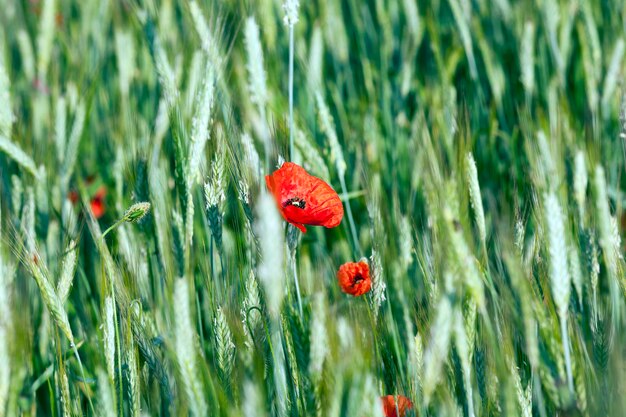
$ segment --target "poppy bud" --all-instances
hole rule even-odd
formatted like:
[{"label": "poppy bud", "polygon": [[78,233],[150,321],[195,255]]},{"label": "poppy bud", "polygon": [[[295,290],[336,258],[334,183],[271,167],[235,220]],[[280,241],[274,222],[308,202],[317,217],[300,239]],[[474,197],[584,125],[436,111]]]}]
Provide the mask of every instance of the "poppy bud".
[{"label": "poppy bud", "polygon": [[150,203],[146,202],[141,202],[133,205],[127,210],[123,217],[123,221],[130,222],[128,223],[133,223],[137,222],[147,214],[150,208]]}]

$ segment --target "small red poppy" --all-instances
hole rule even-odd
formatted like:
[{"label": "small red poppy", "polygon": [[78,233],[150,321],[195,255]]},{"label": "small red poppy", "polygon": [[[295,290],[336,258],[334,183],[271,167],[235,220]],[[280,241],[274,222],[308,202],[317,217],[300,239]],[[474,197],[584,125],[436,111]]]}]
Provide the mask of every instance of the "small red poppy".
[{"label": "small red poppy", "polygon": [[396,403],[394,395],[388,395],[386,396],[382,396],[381,399],[383,406],[383,410],[386,417],[404,417],[407,410],[411,409],[413,406],[412,402],[406,397],[401,395],[397,395],[398,402],[397,406],[397,410],[399,414],[396,413]]},{"label": "small red poppy", "polygon": [[91,210],[95,218],[98,219],[102,217],[105,213],[105,205],[104,201],[107,191],[106,186],[101,186],[96,192],[90,201]]},{"label": "small red poppy", "polygon": [[[107,192],[106,186],[100,186],[90,200],[90,207],[93,214],[96,219],[100,219],[105,213],[105,202],[104,202]],[[68,193],[68,199],[74,204],[78,203],[79,198],[78,193],[73,190]]]},{"label": "small red poppy", "polygon": [[285,162],[279,169],[265,177],[267,186],[277,202],[279,211],[285,220],[299,228],[302,232],[306,232],[305,225],[323,226],[329,228],[338,226],[342,219],[344,211],[340,198],[330,185],[322,180],[307,173],[304,169],[295,163]]},{"label": "small red poppy", "polygon": [[371,288],[371,282],[368,263],[364,260],[357,262],[349,262],[341,265],[337,273],[337,278],[342,291],[353,296],[359,296],[368,292]]},{"label": "small red poppy", "polygon": [[78,194],[75,190],[71,190],[68,194],[68,198],[72,204],[76,204],[78,202],[79,198]]}]

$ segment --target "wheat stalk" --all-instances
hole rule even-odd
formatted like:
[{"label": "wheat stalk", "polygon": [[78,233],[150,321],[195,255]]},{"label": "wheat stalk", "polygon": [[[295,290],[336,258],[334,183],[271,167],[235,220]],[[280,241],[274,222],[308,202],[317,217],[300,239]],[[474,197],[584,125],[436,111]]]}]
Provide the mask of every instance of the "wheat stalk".
[{"label": "wheat stalk", "polygon": [[421,394],[423,390],[424,349],[421,333],[416,333],[414,337],[410,338],[408,353],[409,357],[408,360],[410,373],[412,374],[413,390],[416,396]]},{"label": "wheat stalk", "polygon": [[289,128],[290,160],[294,160],[294,131],[293,108],[293,90],[294,68],[294,55],[295,51],[294,40],[294,26],[299,20],[298,12],[299,6],[299,0],[285,0],[283,7],[285,14],[283,21],[285,25],[289,27],[289,82],[288,80],[289,89],[288,93],[289,99]]},{"label": "wheat stalk", "polygon": [[461,361],[461,364],[463,376],[463,382],[466,394],[466,399],[468,406],[468,415],[471,417],[475,416],[473,401],[473,392],[471,380],[471,369],[470,365],[471,359],[471,346],[465,327],[465,322],[461,310],[457,308],[454,314],[454,320],[453,329],[455,346]]},{"label": "wheat stalk", "polygon": [[209,138],[209,133],[214,97],[214,87],[216,74],[211,62],[208,62],[204,72],[205,76],[203,80],[201,89],[196,99],[195,112],[192,120],[191,139],[191,145],[189,149],[189,173],[187,186],[191,189],[199,177],[199,169],[201,160],[204,154],[204,150],[206,143]]},{"label": "wheat stalk", "polygon": [[200,381],[198,378],[198,371],[196,363],[196,337],[192,323],[191,318],[189,295],[189,289],[186,279],[180,278],[176,280],[174,292],[174,317],[176,325],[175,351],[177,363],[182,376],[183,387],[193,415],[197,417],[207,416],[208,408]]},{"label": "wheat stalk", "polygon": [[105,298],[104,311],[104,333],[103,337],[104,351],[107,372],[110,380],[113,385],[115,384],[115,363],[116,349],[115,344],[116,336],[114,315],[115,315],[114,301],[112,297],[109,296]]},{"label": "wheat stalk", "polygon": [[42,6],[41,17],[37,40],[37,75],[40,81],[44,81],[46,78],[49,64],[52,52],[54,37],[56,0],[44,0]]},{"label": "wheat stalk", "polygon": [[372,282],[371,298],[374,309],[375,316],[377,316],[382,303],[386,300],[386,285],[384,277],[384,272],[381,258],[379,252],[373,249],[372,248],[372,253],[369,259],[371,278]]},{"label": "wheat stalk", "polygon": [[478,179],[478,175],[475,161],[472,154],[468,153],[466,157],[466,162],[467,178],[469,189],[471,205],[474,211],[474,216],[476,224],[478,228],[479,234],[483,247],[486,247],[486,233],[485,218],[481,195],[480,187]]},{"label": "wheat stalk", "polygon": [[613,228],[611,221],[612,217],[610,210],[604,169],[598,165],[595,169],[594,177],[595,193],[596,213],[599,224],[599,242],[607,269],[609,281],[609,285],[611,297],[611,304],[615,318],[619,316],[619,312],[621,304],[620,300],[618,277],[618,261],[617,252],[622,249],[614,247],[616,242],[614,237]]},{"label": "wheat stalk", "polygon": [[526,93],[527,103],[533,95],[535,90],[535,78],[534,74],[535,70],[535,24],[531,21],[527,21],[524,25],[521,47],[520,48],[520,61],[522,65],[521,69],[522,71],[522,83]]},{"label": "wheat stalk", "polygon": [[424,404],[428,405],[432,395],[441,379],[441,370],[448,354],[453,325],[453,309],[448,295],[443,295],[439,301],[436,311],[436,315],[430,331],[430,340],[425,352],[423,361],[424,367],[422,385],[424,400]]},{"label": "wheat stalk", "polygon": [[579,304],[582,305],[583,301],[582,299],[583,295],[583,276],[580,261],[579,254],[576,245],[570,245],[568,251],[568,257],[570,274],[572,279],[572,283],[575,289],[578,296]]},{"label": "wheat stalk", "polygon": [[261,249],[261,261],[259,265],[257,274],[264,290],[267,304],[270,315],[275,319],[278,317],[284,297],[284,243],[280,217],[276,209],[276,205],[272,197],[268,194],[262,194],[257,204],[257,220],[255,223],[255,231],[259,239],[259,245]]},{"label": "wheat stalk", "polygon": [[66,192],[69,182],[69,181],[75,167],[80,142],[85,124],[86,114],[86,108],[84,102],[80,101],[76,109],[74,116],[74,120],[66,146],[61,171],[61,189]]},{"label": "wheat stalk", "polygon": [[347,169],[347,165],[344,158],[342,149],[335,130],[332,117],[328,108],[320,92],[316,91],[316,100],[321,128],[328,139],[331,150],[330,157],[332,163],[335,163],[342,188],[343,198],[346,204],[352,239],[357,253],[361,253],[358,237],[349,199],[347,196],[347,189],[345,181],[345,174]]},{"label": "wheat stalk", "polygon": [[77,262],[78,250],[76,242],[71,240],[66,250],[62,261],[60,278],[57,284],[57,292],[60,299],[63,304],[67,301],[71,289],[75,274]]},{"label": "wheat stalk", "polygon": [[115,49],[118,67],[119,83],[119,88],[124,100],[128,100],[131,82],[134,77],[135,69],[135,61],[136,57],[134,39],[131,32],[127,31],[118,30],[114,32]]},{"label": "wheat stalk", "polygon": [[313,296],[312,317],[312,322],[310,328],[310,349],[309,372],[316,384],[319,383],[326,357],[328,354],[328,337],[326,327],[326,306],[324,297],[322,293],[318,293]]},{"label": "wheat stalk", "polygon": [[329,180],[330,174],[327,166],[322,156],[317,148],[309,139],[302,130],[296,128],[295,144],[304,157],[304,167],[313,174],[325,180]]},{"label": "wheat stalk", "polygon": [[266,417],[265,408],[262,399],[261,393],[259,392],[258,385],[246,379],[243,386],[243,396],[244,400],[242,405],[243,413],[246,417]]},{"label": "wheat stalk", "polygon": [[532,417],[532,381],[529,381],[527,386],[525,389],[523,388],[519,372],[517,367],[513,359],[510,359],[510,372],[512,376],[517,396],[518,404],[520,408],[522,417]]},{"label": "wheat stalk", "polygon": [[221,139],[220,144],[211,167],[211,177],[204,187],[207,213],[211,232],[221,256],[222,252],[222,232],[223,206],[226,199],[225,192],[225,183],[224,179],[225,163],[225,157]]},{"label": "wheat stalk", "polygon": [[115,417],[116,415],[114,402],[113,395],[113,391],[108,378],[106,372],[98,368],[97,374],[97,378],[98,390],[99,401],[98,414],[103,417]]},{"label": "wheat stalk", "polygon": [[0,133],[0,150],[22,167],[28,172],[35,177],[39,176],[37,168],[33,159],[16,144]]},{"label": "wheat stalk", "polygon": [[570,392],[574,392],[569,345],[569,338],[567,330],[567,312],[569,303],[571,288],[571,277],[569,272],[568,263],[567,246],[565,234],[565,228],[562,210],[555,193],[550,193],[545,196],[545,213],[548,232],[549,249],[550,257],[550,280],[553,297],[558,313],[561,326],[561,333],[566,366],[567,375]]},{"label": "wheat stalk", "polygon": [[402,265],[403,270],[407,270],[413,262],[413,232],[412,227],[410,221],[407,216],[402,216],[400,219],[399,231],[400,233],[399,239],[400,251],[400,258]]},{"label": "wheat stalk", "polygon": [[244,132],[241,136],[241,141],[248,168],[252,174],[252,179],[254,177],[255,183],[259,183],[261,176],[260,177],[261,170],[260,159],[252,138],[249,134]]},{"label": "wheat stalk", "polygon": [[574,197],[578,207],[580,222],[583,222],[585,213],[586,197],[586,193],[588,181],[588,177],[584,153],[580,150],[576,152],[574,168],[574,179],[573,183],[574,193]]},{"label": "wheat stalk", "polygon": [[364,381],[361,389],[358,395],[359,412],[354,415],[365,415],[375,417],[384,417],[383,409],[374,377],[369,373],[364,376]]},{"label": "wheat stalk", "polygon": [[323,34],[318,24],[313,29],[309,51],[308,64],[308,71],[307,82],[308,86],[311,91],[315,91],[322,87],[324,46]]},{"label": "wheat stalk", "polygon": [[232,335],[224,314],[222,308],[218,306],[216,314],[216,317],[214,321],[214,327],[218,367],[221,372],[222,377],[225,384],[230,380],[235,358],[235,346],[232,340]]},{"label": "wheat stalk", "polygon": [[455,226],[451,210],[447,208],[444,211],[444,218],[446,222],[447,232],[450,237],[452,245],[452,250],[455,258],[461,270],[464,277],[464,283],[477,304],[478,308],[484,313],[485,303],[484,287],[481,275],[477,267],[477,261],[471,252],[462,234],[462,230]]},{"label": "wheat stalk", "polygon": [[63,417],[71,417],[71,406],[70,389],[67,374],[65,371],[65,366],[60,366],[58,375],[59,383],[61,387],[61,404],[63,413]]},{"label": "wheat stalk", "polygon": [[130,398],[130,408],[131,416],[138,417],[141,415],[141,394],[140,377],[138,371],[138,366],[135,349],[136,349],[132,339],[132,335],[128,329],[127,334],[126,359],[128,367],[128,394]]},{"label": "wheat stalk", "polygon": [[549,45],[551,49],[553,57],[560,72],[562,73],[564,64],[562,58],[557,38],[557,29],[560,18],[560,12],[556,0],[548,0],[543,3],[544,8],[543,11],[543,15],[546,27],[548,33]]},{"label": "wheat stalk", "polygon": [[247,58],[247,63],[246,67],[248,72],[248,90],[250,94],[250,101],[258,107],[262,119],[265,120],[265,109],[268,99],[268,94],[266,82],[266,74],[264,66],[263,53],[258,26],[253,16],[246,18],[244,33]]},{"label": "wheat stalk", "polygon": [[[174,106],[178,99],[179,95],[178,89],[176,83],[176,78],[166,53],[162,46],[160,39],[156,36],[153,42],[153,51],[156,68],[160,83],[163,88],[165,102],[168,110],[171,110]],[[189,7],[192,7],[196,2],[192,2]]]},{"label": "wheat stalk", "polygon": [[0,45],[0,102],[3,103],[2,108],[0,108],[0,136],[10,137],[14,118],[11,105],[10,82],[4,63],[3,55],[4,51]]},{"label": "wheat stalk", "polygon": [[[8,324],[11,318],[8,314],[5,317],[4,314],[1,321],[0,319],[0,417],[4,417],[8,402],[11,379],[12,368],[11,363],[10,346],[9,342],[11,339]],[[0,298],[7,298],[4,292],[6,291],[5,284],[0,277]],[[5,307],[0,307],[0,308],[8,310]]]},{"label": "wheat stalk", "polygon": [[55,110],[55,123],[54,127],[55,139],[55,143],[57,151],[57,158],[60,164],[62,163],[64,158],[66,145],[67,135],[66,128],[67,130],[67,103],[64,96],[60,96],[56,101]]},{"label": "wheat stalk", "polygon": [[17,41],[20,53],[20,57],[23,64],[24,73],[26,78],[29,82],[32,82],[35,76],[35,61],[32,43],[27,31],[23,29],[20,29],[17,34]]},{"label": "wheat stalk", "polygon": [[215,68],[220,68],[222,62],[216,39],[207,22],[200,7],[197,2],[194,0],[189,3],[189,9],[198,35],[201,41],[201,44],[210,61]]},{"label": "wheat stalk", "polygon": [[605,78],[602,93],[601,103],[605,117],[610,113],[608,108],[609,102],[613,97],[614,92],[619,79],[626,45],[623,38],[619,38],[614,48]]},{"label": "wheat stalk", "polygon": [[470,74],[472,79],[476,79],[478,75],[477,67],[476,65],[469,26],[469,19],[464,15],[458,0],[449,0],[449,2],[454,18],[458,28],[461,39],[463,45],[470,69]]}]

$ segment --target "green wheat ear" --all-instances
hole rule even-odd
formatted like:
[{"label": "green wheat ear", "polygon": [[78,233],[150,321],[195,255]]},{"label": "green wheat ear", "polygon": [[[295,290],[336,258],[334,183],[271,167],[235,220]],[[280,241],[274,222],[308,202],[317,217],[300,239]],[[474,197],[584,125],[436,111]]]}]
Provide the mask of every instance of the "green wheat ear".
[{"label": "green wheat ear", "polygon": [[140,221],[149,211],[151,206],[149,202],[141,202],[133,205],[126,211],[122,218],[117,221],[107,229],[105,231],[102,235],[102,239],[111,231],[113,230],[121,224],[125,222],[132,223],[136,223]]},{"label": "green wheat ear", "polygon": [[133,223],[137,222],[143,218],[149,211],[150,207],[150,203],[146,202],[140,202],[142,203],[137,203],[131,206],[123,216],[122,221]]}]

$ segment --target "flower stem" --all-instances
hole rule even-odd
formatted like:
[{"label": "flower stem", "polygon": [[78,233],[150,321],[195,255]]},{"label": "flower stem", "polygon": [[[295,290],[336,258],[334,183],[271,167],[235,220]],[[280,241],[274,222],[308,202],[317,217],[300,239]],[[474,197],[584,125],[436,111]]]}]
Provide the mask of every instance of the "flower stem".
[{"label": "flower stem", "polygon": [[104,241],[104,239],[107,234],[121,224],[121,223],[125,220],[121,219],[117,221],[107,229],[103,232],[102,237],[103,243]]},{"label": "flower stem", "polygon": [[347,197],[348,193],[347,192],[347,188],[345,182],[345,178],[344,174],[339,176],[344,200],[346,205],[351,234],[357,256],[361,256],[362,254],[357,235],[356,230],[349,199]]},{"label": "flower stem", "polygon": [[303,319],[303,314],[302,301],[297,272],[296,251],[297,253],[298,235],[299,231],[293,225],[289,224],[287,230],[287,244],[289,255],[289,263],[291,264],[295,287],[297,298],[299,312],[301,321]]},{"label": "flower stem", "polygon": [[303,320],[303,312],[301,295],[299,285],[297,273],[297,270],[295,258],[295,248],[294,250],[293,256],[292,260],[293,274],[295,286],[297,297],[299,312],[301,320]]},{"label": "flower stem", "polygon": [[294,162],[293,161],[294,157],[294,143],[293,136],[294,138],[293,107],[293,89],[294,67],[294,29],[292,24],[289,27],[289,125],[290,161]]}]

